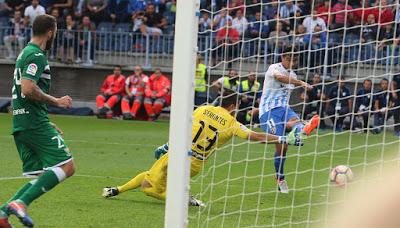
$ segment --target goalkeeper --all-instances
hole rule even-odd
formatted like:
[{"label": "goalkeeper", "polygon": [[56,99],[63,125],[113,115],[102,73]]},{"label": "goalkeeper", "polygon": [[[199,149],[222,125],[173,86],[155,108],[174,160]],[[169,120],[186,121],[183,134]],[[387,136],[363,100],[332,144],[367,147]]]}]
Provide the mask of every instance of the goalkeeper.
[{"label": "goalkeeper", "polygon": [[[250,130],[238,122],[232,114],[237,108],[238,95],[236,93],[226,92],[220,102],[221,107],[216,107],[207,105],[200,107],[194,111],[194,117],[192,131],[192,140],[191,177],[197,175],[201,170],[204,163],[216,149],[220,147],[234,136],[253,141],[280,144],[289,144],[299,146],[303,143],[294,131],[290,132],[288,136],[276,136],[268,134],[255,132]],[[165,200],[166,194],[167,171],[168,161],[168,154],[164,154],[154,163],[150,170],[142,172],[124,185],[116,187],[107,187],[103,189],[103,197],[110,197],[115,196],[123,192],[141,187],[141,191],[150,196],[161,200]],[[204,204],[192,197],[189,202],[191,206],[200,206]],[[167,149],[167,145],[162,146]]]}]

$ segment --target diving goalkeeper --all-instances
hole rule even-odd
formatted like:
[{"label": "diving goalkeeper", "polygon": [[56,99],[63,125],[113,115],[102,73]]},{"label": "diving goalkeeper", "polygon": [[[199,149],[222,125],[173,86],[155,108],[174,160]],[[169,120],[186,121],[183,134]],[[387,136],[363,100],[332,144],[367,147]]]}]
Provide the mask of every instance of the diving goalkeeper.
[{"label": "diving goalkeeper", "polygon": [[[276,136],[268,134],[255,132],[250,130],[238,122],[231,114],[237,109],[238,94],[230,92],[224,94],[218,107],[208,105],[197,108],[193,114],[194,117],[192,131],[192,139],[191,177],[195,176],[201,171],[203,164],[213,152],[224,144],[234,136],[260,142],[280,144],[289,144],[298,146],[302,145],[301,138],[296,135],[294,131],[290,132],[287,136]],[[141,187],[141,191],[150,196],[161,200],[165,200],[166,196],[167,168],[168,164],[168,152],[159,158],[148,171],[142,172],[124,185],[116,187],[107,187],[103,189],[103,197],[110,197],[115,196],[123,192]],[[193,206],[203,206],[202,202],[193,198],[190,198],[189,204]]]}]

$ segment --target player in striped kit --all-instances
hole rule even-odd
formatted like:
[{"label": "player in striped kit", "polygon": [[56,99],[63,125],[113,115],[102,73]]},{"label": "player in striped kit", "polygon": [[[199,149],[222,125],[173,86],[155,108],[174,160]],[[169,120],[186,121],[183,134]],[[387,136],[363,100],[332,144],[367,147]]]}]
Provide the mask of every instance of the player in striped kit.
[{"label": "player in striped kit", "polygon": [[[303,124],[300,120],[299,116],[289,107],[289,102],[291,91],[297,86],[304,87],[311,90],[312,86],[305,82],[297,79],[297,74],[292,70],[297,66],[298,60],[298,56],[295,54],[297,50],[292,47],[286,47],[282,55],[282,62],[270,65],[265,75],[263,90],[260,104],[259,113],[261,127],[265,132],[279,136],[285,135],[285,131],[295,130],[303,139],[311,133],[318,125],[320,119],[318,115],[313,116],[307,124]],[[287,145],[278,145],[277,143],[274,158],[274,164],[279,191],[282,193],[288,193],[289,190],[283,174],[285,161],[286,159]]]}]

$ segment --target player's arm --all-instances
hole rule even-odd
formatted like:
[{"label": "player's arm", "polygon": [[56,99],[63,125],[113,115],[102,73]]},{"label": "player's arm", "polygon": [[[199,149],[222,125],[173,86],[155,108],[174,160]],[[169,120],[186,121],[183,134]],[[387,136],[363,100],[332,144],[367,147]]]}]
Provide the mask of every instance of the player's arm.
[{"label": "player's arm", "polygon": [[72,100],[69,96],[65,96],[61,98],[56,98],[43,92],[37,84],[42,73],[44,72],[47,62],[42,53],[37,53],[29,57],[30,58],[27,64],[22,68],[20,72],[21,78],[21,93],[28,99],[38,102],[56,106],[61,107],[69,108],[72,104]]},{"label": "player's arm", "polygon": [[313,87],[306,82],[300,80],[290,76],[285,75],[278,73],[274,73],[273,75],[275,79],[279,81],[280,82],[287,84],[292,84],[296,86],[306,87],[304,88],[308,89],[312,89]]},{"label": "player's arm", "polygon": [[21,81],[21,91],[25,96],[27,98],[34,101],[47,104],[65,108],[70,108],[72,105],[72,99],[68,96],[64,96],[60,98],[56,98],[43,92],[37,85],[35,81],[26,78],[22,78]]},{"label": "player's arm", "polygon": [[258,132],[250,131],[248,135],[248,139],[251,141],[261,142],[263,143],[274,144],[278,144],[279,142],[279,137],[277,136],[264,133]]},{"label": "player's arm", "polygon": [[62,137],[64,134],[64,133],[55,123],[51,122],[50,121],[50,125],[55,129],[56,129],[56,130]]},{"label": "player's arm", "polygon": [[295,137],[297,136],[293,133],[286,136],[278,136],[265,133],[261,133],[252,131],[250,131],[248,137],[249,141],[254,141],[262,143],[273,144],[286,144],[298,146],[302,146],[304,144],[303,143],[299,137]]},{"label": "player's arm", "polygon": [[234,126],[234,135],[238,136],[238,137],[252,141],[270,144],[289,144],[299,146],[303,145],[300,139],[296,139],[295,135],[289,136],[277,136],[269,134],[256,132],[250,130],[245,126],[236,121],[235,125]]}]

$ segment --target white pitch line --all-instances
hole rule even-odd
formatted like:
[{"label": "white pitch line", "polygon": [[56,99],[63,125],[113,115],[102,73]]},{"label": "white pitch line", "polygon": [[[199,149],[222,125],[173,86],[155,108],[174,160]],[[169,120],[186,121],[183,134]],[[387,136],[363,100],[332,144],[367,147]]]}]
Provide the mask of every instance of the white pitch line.
[{"label": "white pitch line", "polygon": [[[75,177],[79,177],[94,178],[112,179],[128,180],[132,178],[129,177],[121,177],[103,176],[89,175],[81,174],[77,174],[73,176]],[[0,177],[0,181],[12,180],[25,179],[30,179],[32,178],[22,176],[19,176],[15,177]]]},{"label": "white pitch line", "polygon": [[[66,142],[75,142],[82,143],[95,144],[112,145],[130,146],[136,146],[153,147],[158,147],[159,145],[150,144],[132,143],[127,143],[109,142],[105,142],[99,141],[101,142],[95,142],[86,140],[72,139],[66,139]],[[8,138],[12,139],[14,137],[6,135],[8,136],[0,136],[2,138]]]},{"label": "white pitch line", "polygon": [[132,143],[127,143],[109,142],[95,142],[84,140],[66,139],[66,142],[73,142],[88,143],[97,144],[114,145],[131,146],[139,146],[154,147],[158,147],[159,145],[148,144]]},{"label": "white pitch line", "polygon": [[113,179],[129,180],[133,178],[131,177],[118,177],[108,176],[104,176],[88,175],[82,174],[78,174],[73,176],[80,177],[95,178]]},{"label": "white pitch line", "polygon": [[0,177],[0,181],[6,180],[10,180],[23,179],[30,179],[28,177],[20,176],[16,177]]},{"label": "white pitch line", "polygon": [[[72,177],[77,177],[94,178],[109,179],[128,180],[132,178],[130,177],[125,177],[127,178],[121,177],[103,176],[89,175],[81,174],[77,174]],[[21,176],[17,176],[19,177],[0,177],[0,181],[14,180],[23,179],[30,179],[32,178]],[[311,191],[308,189],[301,189],[297,190],[295,189],[293,191],[300,192],[304,192]],[[238,184],[229,184],[230,187],[242,187],[242,185]],[[192,182],[191,181],[191,185],[199,185],[202,183]],[[320,193],[324,192],[325,191],[319,190],[315,190],[314,188],[314,191],[320,191]],[[327,186],[329,186],[328,184]]]}]

